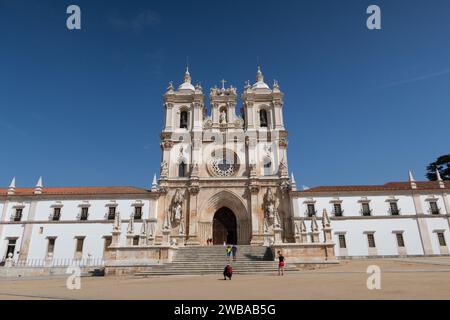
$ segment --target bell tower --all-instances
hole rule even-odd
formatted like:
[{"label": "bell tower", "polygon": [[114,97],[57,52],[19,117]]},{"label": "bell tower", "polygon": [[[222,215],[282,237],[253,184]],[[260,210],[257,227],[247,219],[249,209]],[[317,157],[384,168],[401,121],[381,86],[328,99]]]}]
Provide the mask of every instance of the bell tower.
[{"label": "bell tower", "polygon": [[202,89],[200,85],[192,85],[191,80],[191,76],[188,69],[186,69],[183,82],[176,91],[171,82],[164,96],[165,117],[164,118],[164,129],[161,134],[162,162],[161,179],[188,178],[191,166],[201,155],[201,144],[203,127],[204,101],[204,97]]},{"label": "bell tower", "polygon": [[256,164],[257,176],[270,176],[279,173],[280,165],[284,160],[284,165],[287,165],[286,161],[287,133],[285,130],[283,116],[283,95],[277,81],[274,81],[272,89],[264,82],[264,76],[259,66],[256,77],[256,83],[252,85],[248,82],[245,84],[244,92],[241,97],[243,104],[243,111],[245,119],[245,128],[247,132],[249,160],[250,164]]}]

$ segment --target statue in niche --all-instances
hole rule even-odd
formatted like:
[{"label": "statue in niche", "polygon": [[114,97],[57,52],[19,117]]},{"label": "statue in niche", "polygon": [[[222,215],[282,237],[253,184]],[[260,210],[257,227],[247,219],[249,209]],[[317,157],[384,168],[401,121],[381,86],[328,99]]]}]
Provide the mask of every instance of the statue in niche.
[{"label": "statue in niche", "polygon": [[221,110],[223,111],[220,114],[220,124],[226,124],[227,122],[227,115],[225,110]]},{"label": "statue in niche", "polygon": [[180,189],[177,189],[173,199],[172,210],[172,221],[175,222],[179,222],[182,218],[182,207],[184,199],[184,195],[182,193]]},{"label": "statue in niche", "polygon": [[275,217],[276,213],[276,203],[275,198],[272,192],[271,188],[268,188],[267,192],[264,197],[264,203],[266,218],[271,219],[272,219]]}]

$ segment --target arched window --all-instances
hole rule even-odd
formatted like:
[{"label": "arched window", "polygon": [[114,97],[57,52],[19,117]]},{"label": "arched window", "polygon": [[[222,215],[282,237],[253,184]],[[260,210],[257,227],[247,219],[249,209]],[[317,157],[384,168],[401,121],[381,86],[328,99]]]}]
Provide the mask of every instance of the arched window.
[{"label": "arched window", "polygon": [[185,177],[186,177],[186,165],[184,161],[182,161],[181,163],[180,161],[179,168],[178,176],[182,178]]},{"label": "arched window", "polygon": [[188,112],[186,111],[182,111],[180,114],[180,128],[188,129]]},{"label": "arched window", "polygon": [[263,167],[264,169],[264,176],[269,176],[271,175],[272,163],[270,159],[266,159],[265,158]]},{"label": "arched window", "polygon": [[267,112],[266,110],[260,110],[260,127],[264,127],[266,128],[268,127],[268,123]]}]

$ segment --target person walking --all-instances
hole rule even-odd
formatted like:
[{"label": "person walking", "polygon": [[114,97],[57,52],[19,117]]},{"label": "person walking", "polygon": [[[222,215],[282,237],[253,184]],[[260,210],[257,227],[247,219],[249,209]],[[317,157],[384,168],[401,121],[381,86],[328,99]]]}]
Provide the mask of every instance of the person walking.
[{"label": "person walking", "polygon": [[226,255],[229,262],[231,259],[232,252],[232,248],[229,244],[226,248]]},{"label": "person walking", "polygon": [[234,244],[233,243],[232,250],[233,261],[236,261],[237,257],[237,253],[238,249],[236,245]]},{"label": "person walking", "polygon": [[231,280],[233,272],[233,270],[231,266],[230,265],[226,265],[226,266],[223,273],[224,277],[224,280],[227,280],[228,277],[230,281]]},{"label": "person walking", "polygon": [[281,252],[282,251],[278,251],[278,258],[279,262],[278,269],[278,276],[284,276],[285,260],[285,258]]}]

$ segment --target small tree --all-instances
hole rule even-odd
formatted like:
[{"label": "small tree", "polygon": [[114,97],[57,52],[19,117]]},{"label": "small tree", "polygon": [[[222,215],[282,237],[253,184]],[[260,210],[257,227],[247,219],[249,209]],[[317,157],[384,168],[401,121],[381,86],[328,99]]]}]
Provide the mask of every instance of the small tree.
[{"label": "small tree", "polygon": [[429,164],[427,168],[427,178],[431,181],[436,181],[437,179],[436,170],[439,170],[442,179],[445,180],[450,180],[450,154],[446,155],[444,155],[440,157],[434,162]]}]

